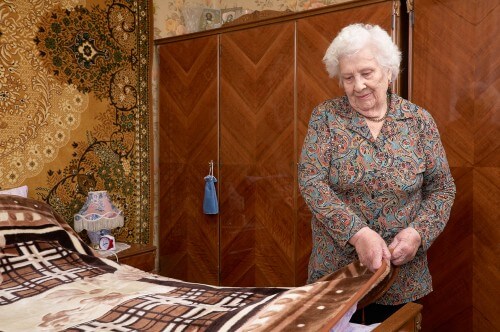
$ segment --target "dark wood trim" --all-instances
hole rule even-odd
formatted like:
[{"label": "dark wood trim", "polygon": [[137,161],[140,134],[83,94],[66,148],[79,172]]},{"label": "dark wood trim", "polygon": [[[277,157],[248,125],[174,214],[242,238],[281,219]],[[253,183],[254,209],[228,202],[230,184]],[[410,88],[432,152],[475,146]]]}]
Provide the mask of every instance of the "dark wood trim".
[{"label": "dark wood trim", "polygon": [[124,250],[117,253],[118,259],[122,258],[129,257],[153,251],[156,251],[156,247],[154,245],[144,244],[129,244],[130,248]]},{"label": "dark wood trim", "polygon": [[[146,244],[129,244],[131,247],[117,253],[119,263],[129,265],[147,272],[155,272],[155,268],[156,254],[157,249],[154,245]],[[106,257],[110,259],[115,259],[115,257],[110,256]]]},{"label": "dark wood trim", "polygon": [[386,332],[409,331],[420,331],[421,327],[422,315],[421,316],[422,305],[415,303],[411,302],[406,304],[395,313],[388,318],[373,330],[375,332]]}]

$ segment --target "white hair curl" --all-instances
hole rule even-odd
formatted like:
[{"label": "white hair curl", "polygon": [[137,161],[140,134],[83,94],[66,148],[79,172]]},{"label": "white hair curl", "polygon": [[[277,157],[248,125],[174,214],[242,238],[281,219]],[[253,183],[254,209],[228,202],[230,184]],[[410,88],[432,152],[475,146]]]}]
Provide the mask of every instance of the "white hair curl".
[{"label": "white hair curl", "polygon": [[[370,47],[379,65],[390,70],[391,76],[391,80],[395,80],[400,71],[401,53],[398,47],[392,40],[388,33],[379,26],[375,25],[356,23],[344,27],[334,39],[328,48],[323,58],[328,73],[331,78],[339,75],[339,61],[341,57],[354,54],[362,49],[366,47]],[[341,78],[339,77],[340,84],[342,84]]]}]

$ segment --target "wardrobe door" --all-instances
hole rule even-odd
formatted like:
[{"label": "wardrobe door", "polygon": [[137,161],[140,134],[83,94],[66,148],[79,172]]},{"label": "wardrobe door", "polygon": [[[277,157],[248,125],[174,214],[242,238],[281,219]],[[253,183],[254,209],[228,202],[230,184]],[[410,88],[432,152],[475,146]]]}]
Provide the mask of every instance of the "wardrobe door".
[{"label": "wardrobe door", "polygon": [[412,93],[410,99],[428,110],[436,120],[457,188],[457,192],[449,221],[445,229],[429,250],[429,265],[433,280],[434,291],[423,300],[423,331],[497,331],[500,326],[500,315],[498,315],[499,281],[498,245],[500,238],[498,211],[500,193],[499,112],[499,102],[500,80],[498,76],[500,44],[498,40],[500,15],[499,1],[481,1],[459,0],[450,1],[414,0]]},{"label": "wardrobe door", "polygon": [[[297,25],[297,140],[296,153],[299,157],[307,130],[308,124],[313,108],[323,101],[335,97],[343,95],[345,91],[338,85],[338,80],[329,78],[322,59],[329,45],[341,29],[347,25],[354,23],[367,23],[376,24],[391,32],[395,41],[399,32],[392,29],[393,13],[398,13],[399,1],[386,1],[372,4],[356,5],[337,11],[309,17],[298,20]],[[299,193],[297,232],[297,278],[298,284],[305,283],[307,276],[307,268],[311,247],[311,213]],[[399,27],[397,16],[394,16],[394,27]]]},{"label": "wardrobe door", "polygon": [[258,286],[285,286],[294,284],[295,193],[294,189],[296,169],[294,152],[294,22],[285,22],[221,34],[220,77],[220,165],[221,285]]},{"label": "wardrobe door", "polygon": [[217,133],[217,74],[217,35],[158,45],[159,63],[159,227],[159,274],[188,281],[212,284],[218,284],[218,215],[205,215],[202,208],[205,182],[204,177],[209,173],[209,162],[217,159],[218,144]]}]

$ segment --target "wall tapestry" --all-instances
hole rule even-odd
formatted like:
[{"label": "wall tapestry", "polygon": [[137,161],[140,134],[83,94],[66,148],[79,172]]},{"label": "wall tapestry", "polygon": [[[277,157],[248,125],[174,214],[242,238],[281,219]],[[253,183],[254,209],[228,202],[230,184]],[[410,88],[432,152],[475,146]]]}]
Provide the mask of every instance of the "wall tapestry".
[{"label": "wall tapestry", "polygon": [[72,225],[74,214],[79,212],[89,190],[107,190],[114,204],[125,214],[125,225],[114,232],[119,241],[143,243],[151,242],[150,221],[152,217],[151,168],[152,157],[151,92],[151,54],[152,50],[151,3],[146,0],[0,0],[0,186],[3,190],[28,184],[30,196],[47,202]]}]

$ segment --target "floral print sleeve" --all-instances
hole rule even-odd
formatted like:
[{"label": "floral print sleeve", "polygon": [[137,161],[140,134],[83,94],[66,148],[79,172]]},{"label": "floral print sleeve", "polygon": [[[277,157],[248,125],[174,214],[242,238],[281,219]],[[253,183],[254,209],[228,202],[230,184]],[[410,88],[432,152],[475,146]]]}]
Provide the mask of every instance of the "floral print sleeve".
[{"label": "floral print sleeve", "polygon": [[452,177],[449,168],[444,149],[441,143],[440,136],[436,125],[429,113],[423,110],[423,120],[420,126],[421,130],[420,134],[421,140],[424,144],[425,166],[425,171],[423,175],[422,192],[422,200],[415,219],[409,225],[417,230],[421,237],[423,250],[428,250],[432,243],[443,230],[448,220],[452,205],[455,196],[456,188]]},{"label": "floral print sleeve", "polygon": [[303,197],[310,208],[316,220],[322,222],[326,227],[333,239],[343,245],[358,231],[366,225],[343,201],[339,199],[329,183],[330,165],[333,151],[332,146],[332,138],[330,134],[328,113],[323,104],[314,109],[311,117],[307,134],[303,146],[299,168],[299,187]]}]

